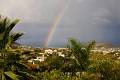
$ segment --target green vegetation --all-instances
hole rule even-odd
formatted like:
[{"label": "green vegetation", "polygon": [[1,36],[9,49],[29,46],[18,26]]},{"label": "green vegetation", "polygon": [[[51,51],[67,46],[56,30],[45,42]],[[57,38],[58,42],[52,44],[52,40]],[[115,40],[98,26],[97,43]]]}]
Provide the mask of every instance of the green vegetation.
[{"label": "green vegetation", "polygon": [[74,39],[69,39],[67,45],[68,46],[64,49],[58,49],[60,48],[55,49],[51,48],[52,49],[38,48],[32,48],[16,46],[14,45],[19,38],[24,34],[22,33],[12,33],[12,30],[18,22],[20,20],[16,20],[12,21],[9,19],[1,16],[0,19],[0,80],[120,80],[120,60],[119,62],[120,56],[118,52],[105,53],[104,55],[102,52],[99,52],[95,53],[91,51],[95,48],[95,41],[85,44],[80,43],[78,40]]},{"label": "green vegetation", "polygon": [[90,63],[89,58],[90,50],[94,47],[95,43],[95,41],[92,42],[87,45],[87,46],[82,44],[78,41],[74,39],[71,39],[67,42],[69,42],[68,45],[69,50],[70,49],[72,54],[75,59],[78,66],[78,70],[76,70],[82,73],[84,71],[86,71]]},{"label": "green vegetation", "polygon": [[12,30],[19,21],[20,20],[16,20],[12,21],[7,18],[5,18],[1,16],[0,17],[0,50],[11,48],[9,47],[18,39],[24,34],[22,33],[13,33],[11,32]]},{"label": "green vegetation", "polygon": [[[0,59],[0,80],[12,80],[10,79],[15,80],[17,80],[23,76],[21,76],[19,75],[23,73],[21,72],[25,69],[22,67],[26,67],[21,63],[20,62],[20,55],[17,53],[13,52],[11,48],[12,48],[12,46],[15,42],[17,40],[24,34],[22,33],[13,33],[11,32],[12,30],[18,22],[18,20],[11,21],[10,19],[2,17],[1,15],[0,18],[0,56],[1,54]],[[22,71],[20,70],[23,69]]]}]

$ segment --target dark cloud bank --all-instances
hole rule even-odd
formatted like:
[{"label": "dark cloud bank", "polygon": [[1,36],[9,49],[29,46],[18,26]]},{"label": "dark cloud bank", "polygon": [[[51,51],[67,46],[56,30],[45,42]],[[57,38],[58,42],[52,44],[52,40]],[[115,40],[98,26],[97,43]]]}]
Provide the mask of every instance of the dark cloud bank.
[{"label": "dark cloud bank", "polygon": [[[95,40],[98,42],[106,42],[114,44],[118,46],[120,46],[120,4],[120,0],[85,0],[81,2],[80,3],[74,0],[70,0],[72,1],[69,5],[69,7],[65,14],[64,15],[59,26],[56,31],[51,42],[49,46],[52,47],[63,47],[69,37],[74,37],[78,39],[83,42],[89,41],[91,40]],[[49,22],[45,22],[39,23],[41,22],[34,23],[28,22],[19,24],[17,28],[14,30],[23,31],[25,32],[25,34],[21,39],[19,42],[25,44],[27,44],[35,46],[39,46],[41,47],[44,43],[46,37],[52,25],[52,20],[51,22],[47,21]],[[38,11],[39,13],[41,12],[39,11]]]}]

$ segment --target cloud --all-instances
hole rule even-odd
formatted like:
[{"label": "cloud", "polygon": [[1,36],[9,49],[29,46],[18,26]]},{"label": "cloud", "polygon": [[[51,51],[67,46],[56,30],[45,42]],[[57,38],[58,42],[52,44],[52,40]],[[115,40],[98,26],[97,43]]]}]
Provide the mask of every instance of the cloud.
[{"label": "cloud", "polygon": [[[2,15],[9,16],[15,18],[16,18],[16,17],[21,19],[24,22],[39,22],[44,23],[45,21],[45,23],[53,21],[54,19],[58,14],[64,7],[68,2],[74,2],[74,0],[0,0],[0,11]],[[83,1],[81,0],[75,0],[78,2]]]},{"label": "cloud", "polygon": [[0,0],[0,10],[1,14],[8,16],[15,17],[17,17],[21,19],[26,22],[48,22],[52,20],[52,18],[54,18],[57,13],[57,11],[58,13],[61,7],[62,9],[62,5],[63,7],[66,1],[64,0]]},{"label": "cloud", "polygon": [[101,8],[99,9],[93,13],[93,24],[101,25],[102,24],[107,24],[111,23],[110,19],[109,19],[112,15],[110,11],[106,9],[102,8],[101,10]]},{"label": "cloud", "polygon": [[[56,17],[65,6],[67,4],[69,4],[69,7],[63,16],[57,31],[56,32],[53,39],[53,42],[56,41],[63,39],[63,40],[71,36],[77,37],[80,39],[87,40],[94,39],[98,40],[102,40],[106,39],[106,40],[115,38],[113,39],[117,40],[119,38],[115,37],[112,37],[109,35],[116,36],[116,31],[119,35],[120,33],[116,30],[119,30],[120,28],[120,8],[119,10],[120,4],[119,6],[120,0],[0,0],[0,14],[14,18],[18,18],[23,21],[21,22],[24,23],[33,23],[32,27],[34,24],[39,23],[39,25],[35,26],[37,27],[36,29],[40,30],[40,35],[42,32],[41,27],[38,27],[42,25],[41,24],[49,24],[51,25],[43,26],[50,29],[50,28],[52,25],[51,24],[53,24]],[[29,32],[33,31],[30,27],[29,31],[30,30]],[[56,40],[57,39],[59,40]]]}]

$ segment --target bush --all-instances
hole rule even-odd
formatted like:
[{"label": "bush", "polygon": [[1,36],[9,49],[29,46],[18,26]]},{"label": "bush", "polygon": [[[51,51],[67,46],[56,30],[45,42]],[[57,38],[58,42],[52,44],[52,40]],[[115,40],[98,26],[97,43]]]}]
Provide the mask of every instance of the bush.
[{"label": "bush", "polygon": [[89,71],[95,74],[96,74],[97,77],[101,80],[120,80],[120,75],[119,77],[120,73],[120,62],[116,62],[111,60],[99,60],[101,61],[97,61],[93,64],[91,66],[89,69]]}]

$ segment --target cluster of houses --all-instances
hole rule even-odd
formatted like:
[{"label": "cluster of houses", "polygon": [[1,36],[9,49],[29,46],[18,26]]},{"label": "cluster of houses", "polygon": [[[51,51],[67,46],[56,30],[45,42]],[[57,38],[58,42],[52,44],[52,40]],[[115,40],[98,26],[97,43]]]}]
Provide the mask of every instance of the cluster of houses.
[{"label": "cluster of houses", "polygon": [[[36,64],[33,62],[37,61],[42,62],[46,60],[44,59],[48,58],[46,57],[53,54],[57,54],[58,56],[65,57],[65,55],[62,50],[67,50],[65,51],[69,50],[65,48],[60,48],[56,49],[50,48],[52,49],[45,49],[41,50],[44,51],[42,53],[38,53],[39,56],[36,56],[36,58],[28,60],[29,63]],[[120,57],[120,48],[108,48],[102,47],[100,48],[94,48],[92,51],[91,49],[91,53],[97,53],[95,54],[100,53],[104,54],[102,55],[106,55],[110,53],[111,53],[115,56],[118,56],[118,59],[120,59],[119,55]]]},{"label": "cluster of houses", "polygon": [[96,53],[96,54],[100,53],[104,55],[111,54],[112,54],[118,58],[116,59],[120,59],[119,55],[120,57],[120,48],[107,48],[101,47],[103,48],[96,48],[92,50],[91,49],[91,53]]},{"label": "cluster of houses", "polygon": [[39,57],[38,55],[35,59],[32,59],[28,60],[29,63],[36,64],[33,62],[37,61],[41,62],[46,61],[44,60],[48,57],[47,56],[54,54],[59,55],[57,56],[65,57],[65,54],[63,54],[62,50],[66,50],[66,48],[60,48],[56,49],[44,49],[44,52],[42,53],[38,53]]},{"label": "cluster of houses", "polygon": [[103,48],[95,48],[92,50],[90,51],[93,53],[103,53],[105,55],[109,53],[115,53],[119,54],[120,52],[120,48],[107,48],[101,47]]}]

